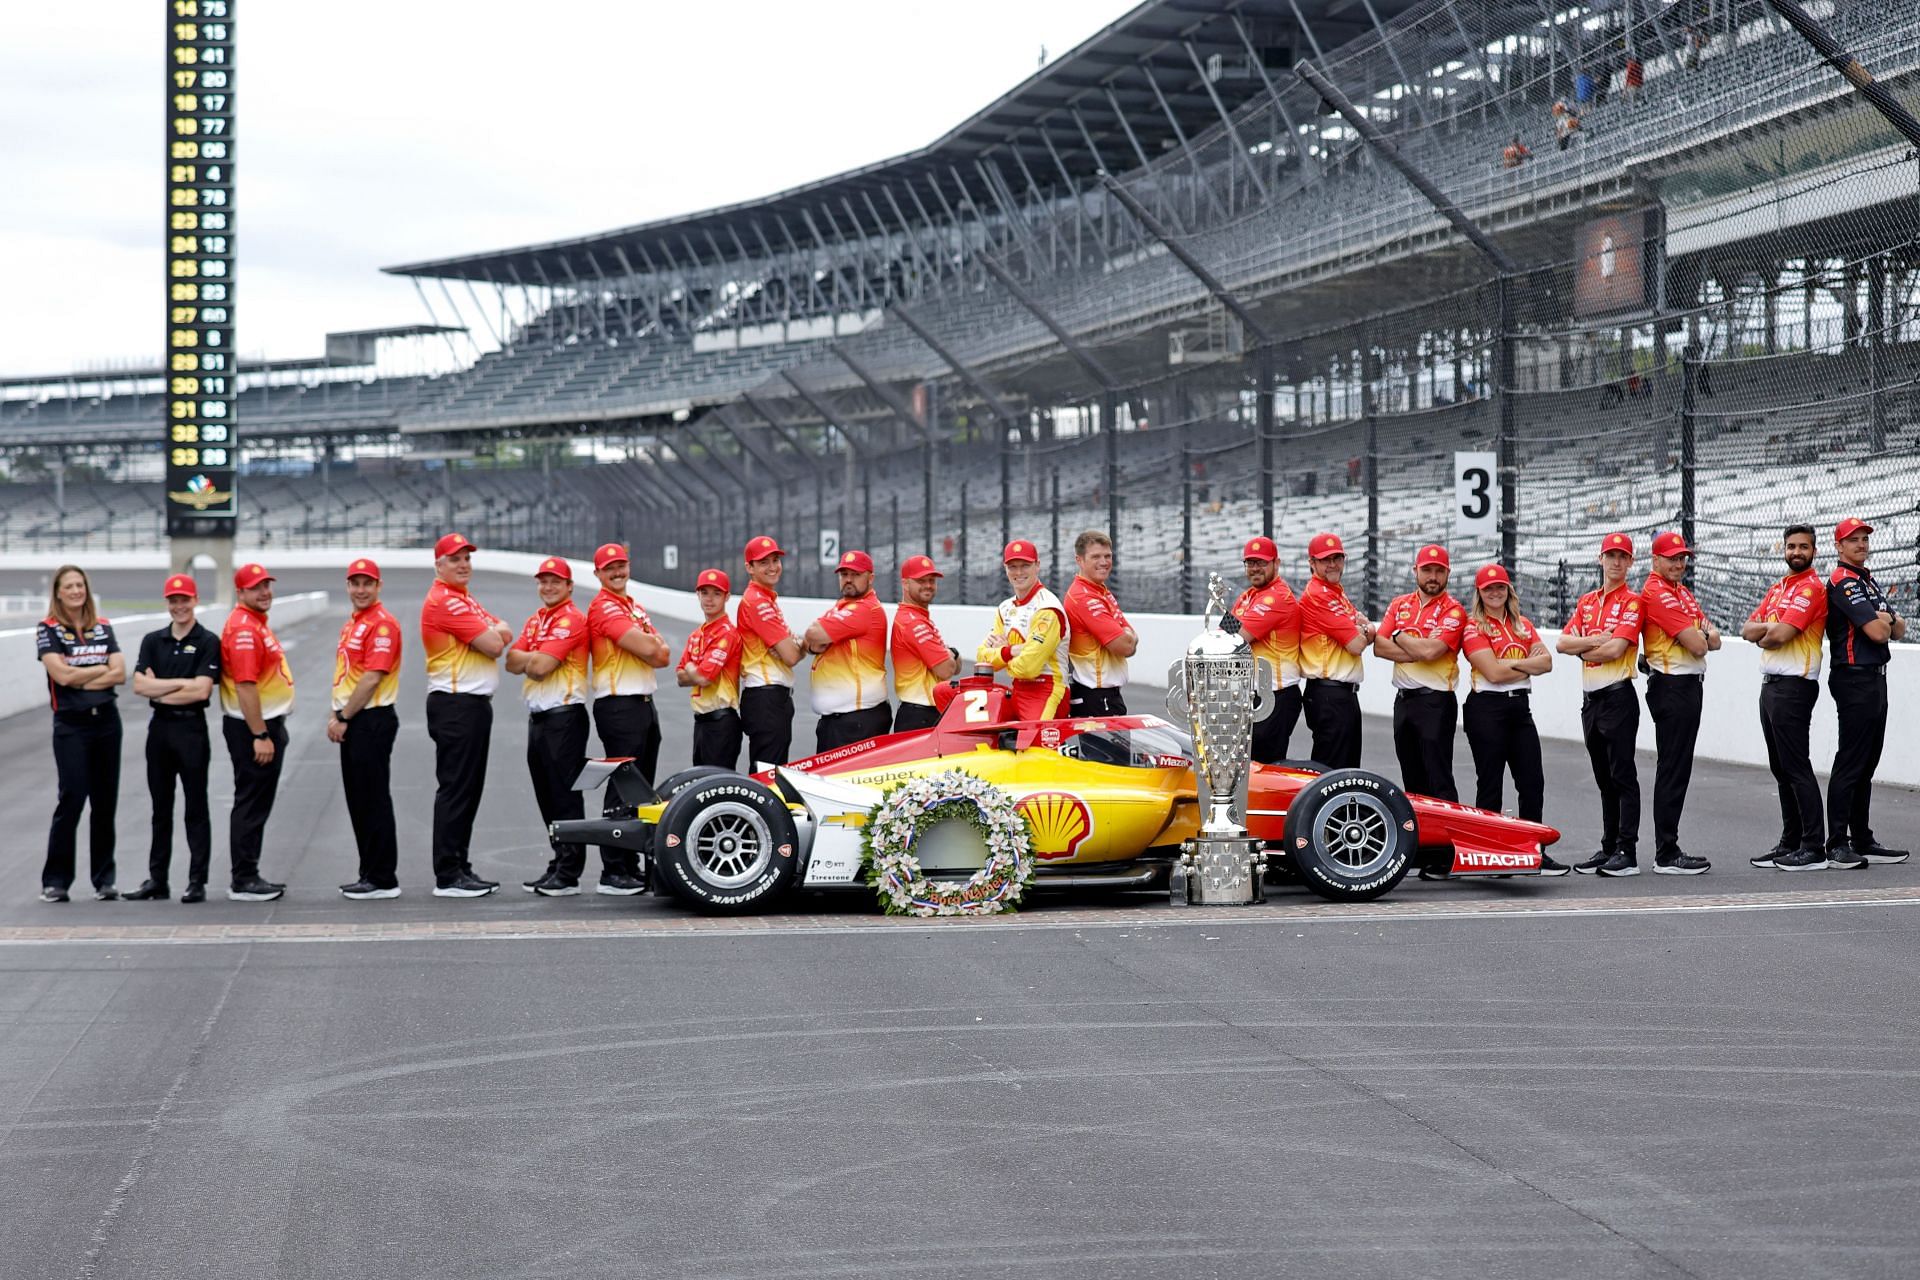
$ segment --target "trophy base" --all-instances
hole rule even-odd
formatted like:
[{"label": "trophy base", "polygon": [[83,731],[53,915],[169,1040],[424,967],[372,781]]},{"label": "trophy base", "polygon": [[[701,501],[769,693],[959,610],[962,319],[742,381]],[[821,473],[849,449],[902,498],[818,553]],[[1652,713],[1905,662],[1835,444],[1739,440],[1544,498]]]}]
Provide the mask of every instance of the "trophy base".
[{"label": "trophy base", "polygon": [[1175,905],[1240,905],[1263,902],[1266,858],[1262,842],[1247,836],[1231,837],[1202,837],[1186,842],[1174,864],[1169,885],[1171,902]]}]

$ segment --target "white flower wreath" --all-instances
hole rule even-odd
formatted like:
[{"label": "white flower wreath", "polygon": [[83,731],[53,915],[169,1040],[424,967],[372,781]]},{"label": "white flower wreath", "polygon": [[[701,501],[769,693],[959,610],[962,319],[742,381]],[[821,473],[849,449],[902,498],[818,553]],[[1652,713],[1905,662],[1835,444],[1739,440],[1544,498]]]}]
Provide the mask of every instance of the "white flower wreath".
[{"label": "white flower wreath", "polygon": [[[868,877],[887,913],[921,916],[981,916],[1015,908],[1033,875],[1032,840],[1028,822],[1013,799],[991,783],[963,771],[953,770],[900,783],[886,792],[863,831],[862,843],[868,864]],[[923,873],[915,847],[918,831],[935,820],[964,820],[982,835],[989,854],[985,864],[964,881],[934,882]]]}]

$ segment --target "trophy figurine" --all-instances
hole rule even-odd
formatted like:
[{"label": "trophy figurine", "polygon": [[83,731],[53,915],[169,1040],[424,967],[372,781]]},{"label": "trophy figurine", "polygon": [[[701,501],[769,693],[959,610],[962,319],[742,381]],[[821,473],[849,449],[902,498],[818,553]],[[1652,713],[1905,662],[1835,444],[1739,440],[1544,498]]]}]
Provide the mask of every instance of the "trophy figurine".
[{"label": "trophy figurine", "polygon": [[1209,574],[1204,628],[1168,670],[1168,710],[1187,718],[1195,745],[1196,775],[1205,816],[1197,837],[1185,843],[1172,871],[1169,894],[1175,904],[1240,904],[1262,901],[1266,856],[1261,842],[1249,836],[1244,824],[1253,724],[1273,709],[1273,669],[1266,659],[1256,659],[1228,605],[1226,586],[1218,574]]}]

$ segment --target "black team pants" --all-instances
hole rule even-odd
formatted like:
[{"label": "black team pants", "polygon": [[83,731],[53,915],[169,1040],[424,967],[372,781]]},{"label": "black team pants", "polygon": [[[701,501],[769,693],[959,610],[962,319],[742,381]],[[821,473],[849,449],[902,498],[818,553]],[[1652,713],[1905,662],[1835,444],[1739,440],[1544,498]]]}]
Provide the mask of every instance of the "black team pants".
[{"label": "black team pants", "polygon": [[391,758],[398,731],[397,711],[392,706],[364,708],[349,719],[339,752],[343,789],[358,852],[359,878],[381,888],[397,888],[397,833],[391,793]]},{"label": "black team pants", "polygon": [[1274,706],[1267,716],[1253,722],[1251,756],[1254,761],[1272,764],[1288,759],[1291,736],[1299,720],[1302,709],[1302,686],[1297,682],[1273,692]]},{"label": "black team pants", "polygon": [[[596,699],[593,704],[593,720],[606,758],[631,758],[635,767],[650,784],[654,782],[661,737],[652,695],[620,695]],[[601,847],[603,875],[639,876],[638,854],[631,850]],[[616,804],[609,788],[602,791],[602,815]]]},{"label": "black team pants", "polygon": [[427,698],[427,727],[436,749],[436,791],[433,809],[432,856],[436,885],[444,887],[473,872],[470,859],[471,834],[484,789],[489,754],[493,711],[490,699],[482,695],[433,691]]},{"label": "black team pants", "polygon": [[150,796],[152,814],[148,877],[156,885],[169,887],[176,780],[184,800],[184,829],[189,854],[188,883],[205,886],[210,872],[211,828],[208,787],[212,746],[203,709],[177,711],[156,709],[149,724],[145,746],[146,778]]},{"label": "black team pants", "polygon": [[1810,721],[1819,696],[1819,681],[1791,675],[1764,675],[1759,700],[1760,718],[1769,764],[1778,790],[1782,824],[1778,845],[1785,850],[1825,849],[1825,801],[1810,758]]},{"label": "black team pants", "polygon": [[1121,687],[1095,687],[1069,681],[1069,712],[1074,717],[1123,716],[1128,714]]},{"label": "black team pants", "polygon": [[1458,802],[1458,795],[1453,776],[1454,738],[1459,706],[1452,691],[1397,689],[1393,715],[1393,737],[1406,792]]},{"label": "black team pants", "polygon": [[748,771],[754,771],[762,764],[788,764],[791,748],[793,709],[793,690],[788,686],[764,685],[741,690],[740,715],[748,747]]},{"label": "black team pants", "polygon": [[1476,691],[1467,695],[1462,716],[1476,771],[1475,807],[1494,812],[1502,811],[1505,772],[1511,769],[1518,798],[1518,816],[1525,821],[1542,822],[1545,784],[1541,744],[1531,712],[1528,690],[1506,692]]},{"label": "black team pants", "polygon": [[1303,694],[1303,712],[1312,737],[1312,759],[1329,770],[1340,768],[1358,768],[1361,760],[1361,719],[1356,686],[1347,682],[1319,679],[1308,679]]},{"label": "black team pants", "polygon": [[1871,783],[1882,754],[1889,707],[1885,666],[1833,665],[1828,682],[1838,713],[1838,747],[1830,774],[1827,795],[1827,840],[1830,848],[1850,841],[1856,850],[1863,850],[1875,842],[1870,823]]},{"label": "black team pants", "polygon": [[232,879],[234,883],[259,875],[264,830],[274,804],[289,739],[283,717],[268,718],[263,725],[275,749],[272,759],[263,766],[254,760],[254,741],[245,719],[223,715],[222,728],[234,774],[234,790],[229,836]]},{"label": "black team pants", "polygon": [[896,709],[894,722],[892,731],[898,733],[931,728],[937,725],[941,718],[941,712],[931,705],[902,701]]},{"label": "black team pants", "polygon": [[832,750],[890,732],[892,724],[892,709],[889,704],[883,703],[877,706],[850,712],[831,713],[819,716],[816,723],[816,754]]},{"label": "black team pants", "polygon": [[56,806],[50,827],[42,885],[67,890],[74,880],[78,828],[82,809],[90,806],[89,847],[91,881],[96,889],[115,884],[115,824],[123,731],[117,708],[110,703],[96,707],[55,713],[52,737],[57,776]]},{"label": "black team pants", "polygon": [[1650,674],[1646,702],[1654,723],[1657,755],[1653,797],[1653,812],[1656,859],[1676,856],[1681,853],[1679,829],[1694,762],[1695,747],[1702,714],[1704,680],[1702,676],[1654,674]]},{"label": "black team pants", "polygon": [[723,708],[694,714],[692,764],[697,767],[706,766],[736,770],[743,738],[740,716],[735,708]]},{"label": "black team pants", "polygon": [[1634,753],[1641,706],[1630,681],[1624,681],[1583,697],[1581,716],[1583,736],[1601,799],[1603,831],[1602,851],[1636,854],[1641,804],[1640,790]]},{"label": "black team pants", "polygon": [[[530,714],[525,758],[543,824],[584,818],[583,795],[573,787],[586,761],[590,727],[586,705],[570,704]],[[549,840],[554,856],[553,866],[563,878],[577,884],[585,868],[586,845],[564,844]]]}]

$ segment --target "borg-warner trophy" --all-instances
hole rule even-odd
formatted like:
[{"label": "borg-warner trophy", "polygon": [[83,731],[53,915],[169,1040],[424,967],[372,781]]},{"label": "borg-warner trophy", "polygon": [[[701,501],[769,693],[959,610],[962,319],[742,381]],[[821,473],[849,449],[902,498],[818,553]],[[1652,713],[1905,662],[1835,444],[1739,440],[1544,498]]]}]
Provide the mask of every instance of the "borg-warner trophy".
[{"label": "borg-warner trophy", "polygon": [[1184,844],[1171,873],[1170,894],[1174,904],[1241,904],[1262,901],[1266,856],[1261,842],[1249,836],[1244,824],[1253,724],[1272,710],[1274,674],[1271,663],[1255,657],[1227,603],[1227,588],[1218,574],[1209,574],[1204,629],[1169,668],[1167,704],[1173,715],[1187,717],[1195,745],[1196,775],[1206,814],[1198,835]]}]

